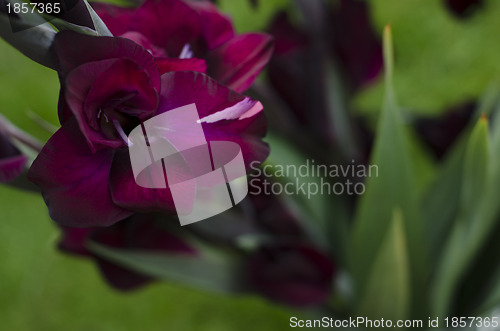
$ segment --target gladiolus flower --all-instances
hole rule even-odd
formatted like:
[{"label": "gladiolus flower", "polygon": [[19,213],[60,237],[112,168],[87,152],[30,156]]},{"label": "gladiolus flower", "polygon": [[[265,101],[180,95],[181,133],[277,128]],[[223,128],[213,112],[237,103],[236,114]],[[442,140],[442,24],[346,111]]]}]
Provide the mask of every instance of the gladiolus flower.
[{"label": "gladiolus flower", "polygon": [[113,263],[93,253],[87,249],[86,245],[89,240],[108,247],[119,249],[148,251],[152,253],[161,253],[191,255],[197,255],[195,249],[188,245],[183,239],[167,230],[156,221],[154,216],[137,214],[111,227],[87,228],[76,228],[62,227],[63,235],[59,243],[59,248],[63,251],[75,255],[87,256],[93,258],[96,262],[101,272],[110,285],[120,290],[131,290],[155,280],[152,278]]},{"label": "gladiolus flower", "polygon": [[320,305],[326,301],[330,293],[332,278],[334,274],[335,268],[333,264],[329,258],[314,248],[304,244],[278,244],[268,247],[263,247],[249,259],[249,264],[250,282],[263,294],[274,300],[287,304],[297,306],[305,306]]},{"label": "gladiolus flower", "polygon": [[[62,225],[82,227],[111,225],[129,216],[134,212],[144,212],[159,211],[170,213],[174,211],[172,196],[169,189],[145,189],[136,184],[132,171],[126,143],[116,138],[128,134],[123,130],[132,129],[119,120],[123,118],[112,118],[118,113],[112,105],[107,115],[96,111],[101,105],[111,105],[110,101],[103,97],[90,99],[95,102],[91,108],[78,108],[74,117],[66,121],[47,143],[33,164],[28,174],[29,178],[41,188],[52,219]],[[145,113],[140,109],[128,108],[125,119],[137,124],[141,120],[186,105],[195,103],[202,122],[203,130],[208,141],[235,141],[241,148],[244,159],[247,165],[254,160],[263,161],[268,155],[268,146],[260,140],[265,135],[266,125],[261,104],[235,92],[223,86],[204,74],[190,71],[181,71],[162,74],[158,100],[158,107]],[[94,135],[99,138],[100,150],[92,149]],[[215,120],[203,120],[216,113]],[[178,133],[189,137],[188,133]],[[86,138],[84,130],[89,131]],[[108,121],[102,118],[108,115]],[[84,85],[84,80],[78,83]],[[110,84],[111,88],[117,86]]]},{"label": "gladiolus flower", "polygon": [[251,33],[236,35],[231,22],[228,18],[218,11],[215,5],[208,1],[176,0],[147,0],[140,7],[131,9],[107,4],[93,3],[95,9],[114,35],[132,39],[150,51],[157,58],[176,58],[187,59],[192,58],[205,59],[207,63],[207,74],[219,82],[238,92],[243,92],[250,86],[267,63],[272,53],[272,40],[270,36],[262,33]]}]

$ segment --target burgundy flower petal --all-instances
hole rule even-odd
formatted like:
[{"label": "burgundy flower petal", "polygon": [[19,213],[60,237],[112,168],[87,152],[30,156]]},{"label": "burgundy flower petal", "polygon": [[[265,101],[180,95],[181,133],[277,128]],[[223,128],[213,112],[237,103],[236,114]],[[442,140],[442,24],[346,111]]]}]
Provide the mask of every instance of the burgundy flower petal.
[{"label": "burgundy flower petal", "polygon": [[58,116],[60,123],[64,123],[70,119],[73,115],[73,114],[66,100],[66,90],[63,77],[59,76],[60,80],[60,91],[58,101]]},{"label": "burgundy flower petal", "polygon": [[235,33],[231,20],[220,12],[215,5],[209,2],[203,1],[197,2],[191,0],[188,4],[200,14],[200,18],[203,26],[202,31],[203,36],[209,50],[212,50],[227,42],[234,37]]},{"label": "burgundy flower petal", "polygon": [[65,252],[72,254],[91,256],[90,252],[86,249],[85,244],[86,241],[93,230],[93,228],[78,228],[62,226],[61,229],[63,233],[62,237],[58,244],[58,248]]},{"label": "burgundy flower petal", "polygon": [[130,23],[132,17],[135,11],[135,8],[126,8],[104,3],[92,2],[91,4],[94,9],[99,16],[104,22],[110,31],[114,36],[118,36],[123,34],[129,31],[128,27]]},{"label": "burgundy flower petal", "polygon": [[156,61],[161,74],[174,71],[193,71],[202,73],[206,73],[207,67],[206,61],[202,59],[194,58],[188,59],[166,58],[157,58]]},{"label": "burgundy flower petal", "polygon": [[[158,98],[157,92],[153,87],[146,73],[139,68],[135,63],[129,60],[117,59],[111,59],[102,61],[83,64],[70,72],[66,81],[66,100],[70,110],[74,115],[93,152],[103,147],[119,148],[124,144],[113,125],[113,120],[126,115],[144,119],[150,117],[156,109]],[[123,107],[120,100],[127,98],[127,109],[122,109],[120,114],[113,111],[113,116],[106,110],[108,106],[112,108]],[[117,105],[108,105],[112,101]]]},{"label": "burgundy flower petal", "polygon": [[160,84],[159,72],[154,59],[152,55],[145,49],[131,40],[119,37],[102,37],[90,36],[70,31],[62,31],[56,35],[53,46],[59,60],[59,72],[65,77],[70,71],[83,64],[90,62],[117,58],[130,60],[135,63],[147,73],[155,89],[159,90]]},{"label": "burgundy flower petal", "polygon": [[35,160],[28,173],[28,178],[40,187],[49,211],[51,218],[61,225],[81,227],[100,226],[108,226],[128,217],[132,213],[113,204],[109,190],[109,171],[114,151],[104,150],[92,154],[83,136],[79,130],[76,120],[69,120],[49,140]]},{"label": "burgundy flower petal", "polygon": [[121,150],[116,152],[115,156],[112,163],[110,175],[110,186],[113,202],[117,205],[138,212],[148,212],[161,211],[173,214],[175,210],[173,199],[169,189],[154,189],[141,187],[136,183],[131,166],[130,158],[128,150]]},{"label": "burgundy flower petal", "polygon": [[278,57],[286,56],[296,51],[299,51],[308,46],[309,43],[306,34],[291,23],[286,12],[279,12],[276,16],[272,23],[269,31],[274,38],[275,46],[275,50],[273,58]]},{"label": "burgundy flower petal", "polygon": [[[104,72],[119,60],[115,59],[109,59],[103,61],[86,63],[78,67],[70,72],[66,80],[65,88],[61,90],[61,94],[65,96],[63,106],[64,112],[69,112],[76,117],[78,124],[86,139],[93,153],[98,147],[105,146],[117,148],[123,145],[123,142],[119,140],[112,140],[108,139],[96,128],[88,128],[87,119],[91,120],[91,116],[97,120],[98,113],[91,113],[90,116],[85,113],[85,108],[86,98],[94,83],[102,72]],[[58,101],[61,105],[62,100]],[[67,118],[72,118],[67,116]]]},{"label": "burgundy flower petal", "polygon": [[[158,93],[153,87],[148,75],[132,61],[123,59],[118,59],[108,69],[100,73],[90,89],[85,100],[85,114],[88,116],[98,115],[99,112],[91,113],[104,103],[114,101],[117,107],[122,105],[118,103],[120,98],[127,97],[126,103],[127,108],[121,110],[122,113],[128,115],[144,120],[152,116],[158,104]],[[89,122],[95,121],[96,117],[90,117]],[[68,85],[70,85],[70,81],[68,77]]]},{"label": "burgundy flower petal", "polygon": [[306,34],[291,23],[286,13],[282,12],[277,15],[271,25],[270,32],[273,36],[275,41],[275,53],[270,61],[267,72],[269,80],[273,87],[286,104],[290,107],[300,123],[307,123],[311,121],[310,113],[307,111],[310,107],[310,97],[308,91],[310,91],[310,78],[311,74],[306,65],[298,65],[306,62],[309,57],[308,53],[311,48]]},{"label": "burgundy flower petal", "polygon": [[129,39],[133,41],[147,50],[156,58],[159,57],[166,57],[167,55],[165,51],[161,48],[158,47],[151,43],[151,41],[141,34],[137,32],[131,31],[125,33],[119,36],[121,37]]},{"label": "burgundy flower petal", "polygon": [[148,38],[154,44],[165,49],[169,57],[178,57],[182,49],[185,44],[194,44],[199,36],[201,35],[202,25],[199,14],[187,4],[180,0],[147,0],[144,4],[137,9],[130,23],[129,30],[139,32]]},{"label": "burgundy flower petal", "polygon": [[267,122],[265,116],[262,114],[254,117],[241,120],[224,121],[213,123],[204,123],[203,126],[207,140],[212,141],[231,141],[236,143],[240,146],[247,170],[247,171],[251,171],[250,164],[253,161],[263,162],[268,156],[270,150],[268,144],[262,141],[267,128]]},{"label": "burgundy flower petal", "polygon": [[[266,121],[260,104],[242,95],[237,93],[218,83],[213,79],[203,74],[192,72],[174,72],[162,75],[162,87],[158,111],[160,113],[190,104],[195,103],[198,111],[207,140],[230,141],[237,142],[242,149],[244,159],[247,166],[252,161],[257,160],[262,161],[267,157],[269,150],[268,146],[261,139],[266,133]],[[254,115],[253,111],[257,111]]]},{"label": "burgundy flower petal", "polygon": [[[120,226],[126,230],[123,233],[123,247],[125,248],[164,252],[193,255],[196,254],[196,250],[178,236],[168,230],[162,223],[171,221],[168,217],[162,216],[161,218],[156,214],[149,213],[145,214],[135,214],[123,222],[118,223],[114,227]],[[99,228],[95,238],[100,239],[99,234],[110,228]]]},{"label": "burgundy flower petal", "polygon": [[8,137],[1,133],[0,134],[0,183],[6,183],[11,181],[23,173],[24,170],[26,169],[27,157],[20,152],[10,141]]},{"label": "burgundy flower petal", "polygon": [[303,244],[285,244],[268,247],[264,247],[250,258],[249,263],[250,280],[257,289],[270,298],[279,302],[295,306],[308,306],[319,305],[325,302],[329,297],[333,275],[335,270],[334,266],[330,259],[314,248]]},{"label": "burgundy flower petal", "polygon": [[272,54],[273,46],[272,38],[265,34],[251,33],[238,36],[216,49],[208,55],[207,61],[209,68],[208,74],[213,77],[218,81],[228,86],[238,92],[242,92],[249,88],[268,62]]},{"label": "burgundy flower petal", "polygon": [[118,265],[112,263],[100,257],[96,257],[96,261],[98,265],[100,271],[109,285],[121,291],[130,291],[146,285],[154,280],[152,277],[146,276],[130,270]]},{"label": "burgundy flower petal", "polygon": [[[163,252],[194,255],[196,251],[179,237],[168,231],[157,222],[152,214],[135,214],[129,218],[110,227],[95,229],[91,236],[91,239],[101,244],[115,248],[126,249],[146,250],[159,253]],[[99,267],[109,284],[118,289],[123,290],[131,290],[155,280],[150,277],[117,265],[96,255],[96,257]]]},{"label": "burgundy flower petal", "polygon": [[[154,280],[152,278],[128,269],[96,255],[95,258],[101,273],[109,284],[116,289],[123,291],[129,291],[145,285]],[[126,239],[128,230],[127,228],[130,218],[114,225],[114,226],[95,229],[94,230],[90,237],[92,240],[100,244],[110,247],[124,249],[129,248]],[[134,235],[132,232],[128,235]]]},{"label": "burgundy flower petal", "polygon": [[371,82],[376,78],[381,71],[383,66],[382,46],[373,29],[369,13],[369,3],[364,1],[341,0],[339,6],[336,6],[331,19],[332,24],[333,44],[334,51],[338,54],[347,73],[347,77],[355,88]]}]

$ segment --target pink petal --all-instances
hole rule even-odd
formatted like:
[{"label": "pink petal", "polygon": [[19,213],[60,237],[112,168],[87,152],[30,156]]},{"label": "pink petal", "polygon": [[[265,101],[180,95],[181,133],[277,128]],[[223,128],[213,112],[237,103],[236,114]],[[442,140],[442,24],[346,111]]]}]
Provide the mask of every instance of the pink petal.
[{"label": "pink petal", "polygon": [[264,34],[252,33],[238,36],[226,43],[209,54],[207,61],[209,69],[208,74],[220,82],[228,86],[238,92],[242,92],[249,88],[268,62],[273,52],[273,44],[271,36]]},{"label": "pink petal", "polygon": [[35,160],[28,173],[28,178],[40,187],[49,211],[51,218],[61,225],[81,227],[100,226],[108,226],[128,217],[132,213],[117,206],[113,203],[109,189],[109,172],[113,155],[112,150],[103,150],[93,154],[79,130],[76,120],[72,119],[65,123],[49,140]]}]

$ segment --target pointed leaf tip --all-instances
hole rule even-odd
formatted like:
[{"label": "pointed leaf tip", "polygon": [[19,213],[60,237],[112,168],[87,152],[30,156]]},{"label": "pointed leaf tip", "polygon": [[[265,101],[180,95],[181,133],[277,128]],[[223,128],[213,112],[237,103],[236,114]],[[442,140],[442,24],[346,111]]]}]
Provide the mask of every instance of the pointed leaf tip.
[{"label": "pointed leaf tip", "polygon": [[482,113],[480,117],[480,120],[483,122],[487,123],[488,121],[488,116],[484,113]]}]

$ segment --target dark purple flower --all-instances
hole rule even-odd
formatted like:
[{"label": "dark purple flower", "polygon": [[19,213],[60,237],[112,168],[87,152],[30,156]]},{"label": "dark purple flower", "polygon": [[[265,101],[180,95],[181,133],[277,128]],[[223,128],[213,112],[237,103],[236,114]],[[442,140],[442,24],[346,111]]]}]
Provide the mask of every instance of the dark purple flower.
[{"label": "dark purple flower", "polygon": [[296,217],[283,202],[280,197],[265,191],[265,185],[270,185],[276,182],[272,178],[263,176],[258,177],[251,177],[249,180],[249,199],[254,209],[254,217],[256,226],[263,229],[274,236],[280,238],[288,238],[299,239],[304,237],[304,231]]},{"label": "dark purple flower", "polygon": [[69,31],[63,31],[56,36],[53,48],[59,60],[59,71],[61,78],[61,89],[59,107],[61,124],[74,116],[92,151],[107,147],[116,148],[123,145],[120,127],[125,130],[134,128],[142,121],[153,116],[157,109],[160,86],[160,75],[166,72],[181,70],[191,70],[204,72],[206,67],[203,60],[193,59],[160,59],[156,61],[151,54],[142,47],[129,39],[117,37],[93,37]]},{"label": "dark purple flower", "polygon": [[[269,30],[275,41],[275,53],[269,64],[268,73],[271,86],[293,115],[298,124],[296,130],[308,130],[307,135],[328,146],[335,143],[337,133],[331,121],[332,114],[344,111],[341,107],[347,108],[349,98],[362,87],[374,81],[381,71],[383,63],[381,44],[371,25],[368,1],[343,0],[333,5],[325,6],[324,10],[312,16],[320,22],[312,22],[310,17],[301,25],[291,21],[286,13],[278,13]],[[332,91],[332,78],[341,87]],[[332,93],[340,102],[331,103]],[[278,131],[281,125],[276,124]],[[301,3],[307,4],[307,0]],[[293,132],[287,134],[293,136]]]},{"label": "dark purple flower", "polygon": [[239,92],[245,91],[252,83],[267,63],[272,53],[272,42],[269,35],[257,33],[249,33],[236,36],[230,20],[218,11],[214,4],[209,1],[175,0],[147,0],[138,8],[123,8],[107,4],[93,3],[94,8],[114,35],[133,39],[152,53],[157,58],[194,58],[205,59],[208,65],[207,73],[216,80]]},{"label": "dark purple flower", "polygon": [[295,306],[309,306],[320,305],[326,301],[329,296],[335,268],[331,260],[316,249],[305,244],[276,244],[271,246],[263,247],[251,257],[248,262],[249,277],[252,284],[259,292],[276,301]]},{"label": "dark purple flower", "polygon": [[[369,6],[365,1],[351,0],[342,0],[336,5],[328,8],[325,14],[326,26],[319,36],[311,36],[305,29],[294,24],[290,21],[287,14],[283,12],[278,14],[272,24],[270,30],[271,35],[275,38],[275,53],[269,65],[270,75],[274,86],[288,85],[309,82],[305,79],[308,72],[300,69],[300,65],[309,55],[314,37],[321,38],[328,50],[334,57],[344,74],[346,80],[352,88],[357,89],[373,81],[381,71],[383,66],[382,47],[379,39],[373,30],[369,13]],[[303,93],[308,90],[302,86],[294,89]]]},{"label": "dark purple flower", "polygon": [[339,4],[333,8],[331,19],[331,34],[333,43],[331,45],[335,54],[339,57],[341,67],[349,84],[355,88],[358,88],[373,81],[378,76],[381,71],[383,66],[382,47],[379,39],[373,29],[369,11],[369,5],[367,1],[351,0],[341,0]]},{"label": "dark purple flower", "polygon": [[288,19],[287,14],[281,13],[276,18],[270,30],[275,40],[275,52],[269,64],[268,73],[272,86],[294,113],[298,120],[305,123],[306,119],[309,99],[307,83],[311,82],[307,79],[307,67],[301,64],[307,62],[307,55],[310,41],[308,39],[306,33],[294,26]]},{"label": "dark purple flower", "polygon": [[13,180],[20,175],[26,170],[27,158],[17,147],[15,147],[8,137],[1,132],[0,133],[0,183],[7,183]]},{"label": "dark purple flower", "polygon": [[[99,134],[105,143],[106,136],[114,127],[112,123],[107,123],[94,111],[100,107],[96,104],[88,113],[84,107],[77,110],[84,112],[66,121],[47,143],[33,164],[28,174],[31,181],[40,186],[52,219],[62,225],[82,227],[111,225],[129,216],[134,212],[144,212],[159,211],[170,213],[174,211],[172,196],[169,189],[145,189],[136,184],[132,171],[127,146],[123,143],[92,151],[87,137],[78,129],[83,127],[77,120],[83,121],[84,125],[101,121],[93,133]],[[253,160],[263,161],[268,155],[268,147],[262,140],[266,130],[265,118],[262,112],[262,105],[221,85],[205,74],[189,71],[179,71],[162,74],[157,109],[148,113],[152,116],[192,103],[196,104],[207,141],[231,141],[239,144],[247,166]],[[203,121],[210,115],[217,113],[216,119]],[[140,122],[130,115],[130,120]],[[125,125],[121,122],[116,130]],[[109,139],[117,140],[112,135]],[[108,113],[111,117],[115,113]]]},{"label": "dark purple flower", "polygon": [[458,17],[463,18],[470,16],[472,14],[485,3],[483,0],[444,0],[446,7],[454,14]]},{"label": "dark purple flower", "polygon": [[120,290],[131,290],[155,280],[150,277],[128,269],[122,266],[117,265],[95,254],[88,250],[86,245],[89,240],[108,247],[126,250],[137,250],[161,253],[191,255],[197,255],[195,249],[188,245],[183,239],[166,229],[153,215],[147,215],[137,214],[111,227],[87,228],[78,228],[62,227],[63,235],[59,243],[59,248],[68,253],[72,254],[92,257],[96,262],[101,272],[110,285]]},{"label": "dark purple flower", "polygon": [[[267,61],[271,47],[269,36],[254,34],[236,36],[229,21],[209,2],[185,2],[178,0],[146,1],[137,11],[104,5],[103,16],[116,14],[117,20],[108,22],[115,35],[120,26],[128,24],[128,14],[133,15],[129,23],[135,27],[124,30],[121,37],[99,37],[80,34],[70,31],[61,31],[55,38],[52,48],[58,60],[57,68],[61,82],[59,115],[62,126],[48,142],[29,170],[29,179],[40,187],[52,218],[61,225],[81,227],[109,226],[137,212],[174,212],[173,198],[169,189],[144,189],[136,184],[129,159],[127,135],[144,121],[173,109],[195,103],[197,108],[206,139],[210,141],[231,141],[239,144],[247,167],[252,160],[262,161],[267,157],[268,147],[262,140],[266,130],[266,123],[260,103],[238,93],[206,75],[207,61],[227,70],[217,70],[220,80],[239,89],[252,82]],[[193,57],[192,54],[202,54],[204,58]],[[177,133],[188,138],[187,131]]]}]

